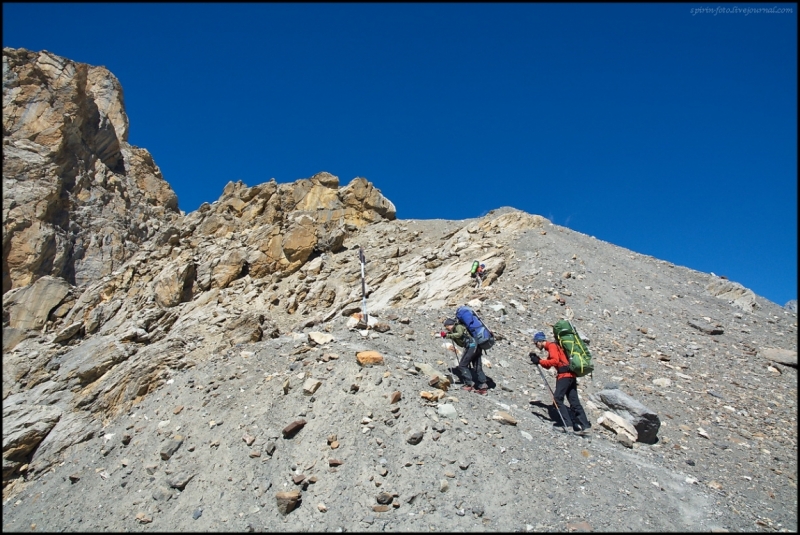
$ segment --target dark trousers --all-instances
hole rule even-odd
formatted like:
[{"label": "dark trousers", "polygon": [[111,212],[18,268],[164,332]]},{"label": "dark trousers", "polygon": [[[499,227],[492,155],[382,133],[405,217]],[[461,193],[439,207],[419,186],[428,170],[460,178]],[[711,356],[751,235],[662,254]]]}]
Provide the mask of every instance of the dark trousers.
[{"label": "dark trousers", "polygon": [[469,386],[473,386],[474,382],[468,366],[472,364],[476,379],[480,384],[484,384],[487,380],[482,368],[482,349],[473,343],[467,347],[460,359],[458,368],[456,368],[456,372],[459,376],[464,384]]},{"label": "dark trousers", "polygon": [[[566,426],[573,427],[577,424],[587,430],[591,425],[579,400],[577,388],[577,380],[573,377],[562,378],[557,379],[554,397]],[[564,403],[565,396],[569,404],[568,408]]]}]

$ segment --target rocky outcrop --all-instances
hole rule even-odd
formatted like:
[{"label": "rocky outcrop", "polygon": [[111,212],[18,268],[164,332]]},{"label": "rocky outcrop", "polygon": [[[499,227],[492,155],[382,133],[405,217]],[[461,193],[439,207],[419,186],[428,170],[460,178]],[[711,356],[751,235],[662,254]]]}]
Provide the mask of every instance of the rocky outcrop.
[{"label": "rocky outcrop", "polygon": [[22,49],[4,48],[3,53],[3,292],[29,284],[46,275],[60,277],[74,285],[82,285],[114,271],[163,225],[179,216],[176,196],[147,151],[127,144],[128,120],[124,110],[122,89],[118,81],[107,69],[74,62],[45,51],[37,53]]},{"label": "rocky outcrop", "polygon": [[[186,218],[182,231],[183,236],[193,235],[195,243],[207,246],[219,244],[219,248],[204,247],[210,254],[200,258],[202,286],[223,288],[245,272],[257,278],[277,272],[284,276],[295,272],[314,254],[339,251],[347,234],[369,223],[394,220],[396,216],[395,206],[364,178],[355,178],[346,187],[339,188],[339,177],[323,172],[306,179],[302,179],[290,184],[278,184],[274,181],[248,188],[242,181],[226,185],[220,200],[210,205],[206,203]],[[226,245],[230,239],[237,239],[236,247]]]},{"label": "rocky outcrop", "polygon": [[755,294],[751,290],[746,288],[740,284],[726,279],[718,278],[709,283],[706,289],[712,295],[721,299],[725,300],[729,303],[743,310],[750,312],[758,306],[756,302]]}]

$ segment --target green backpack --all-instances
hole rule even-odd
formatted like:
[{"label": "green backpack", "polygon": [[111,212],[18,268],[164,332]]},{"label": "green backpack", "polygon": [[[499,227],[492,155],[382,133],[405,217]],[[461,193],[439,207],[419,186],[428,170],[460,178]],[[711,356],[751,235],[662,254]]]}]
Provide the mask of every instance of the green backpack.
[{"label": "green backpack", "polygon": [[553,327],[553,332],[555,340],[564,350],[569,362],[569,370],[578,377],[582,377],[593,372],[592,356],[586,346],[570,322],[566,320],[559,320]]},{"label": "green backpack", "polygon": [[472,265],[471,268],[470,274],[473,275],[476,273],[479,267],[480,263],[478,260],[474,260]]}]

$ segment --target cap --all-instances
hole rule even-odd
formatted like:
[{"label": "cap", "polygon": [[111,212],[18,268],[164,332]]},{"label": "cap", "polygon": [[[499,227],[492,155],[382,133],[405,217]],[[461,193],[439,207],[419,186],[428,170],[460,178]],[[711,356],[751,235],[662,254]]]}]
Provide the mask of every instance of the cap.
[{"label": "cap", "polygon": [[454,325],[455,323],[454,319],[448,318],[444,321],[444,324],[445,326]]},{"label": "cap", "polygon": [[545,341],[546,339],[545,334],[541,331],[534,334],[533,340],[536,342],[541,341]]}]

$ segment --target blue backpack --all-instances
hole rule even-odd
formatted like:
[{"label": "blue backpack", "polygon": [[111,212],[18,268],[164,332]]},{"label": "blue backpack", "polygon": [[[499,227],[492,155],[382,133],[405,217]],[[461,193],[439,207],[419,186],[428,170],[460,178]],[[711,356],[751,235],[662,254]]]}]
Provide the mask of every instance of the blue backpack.
[{"label": "blue backpack", "polygon": [[462,306],[457,309],[455,316],[457,320],[464,324],[471,336],[475,339],[476,343],[481,349],[486,350],[490,349],[495,344],[495,337],[480,319],[472,308],[468,306]]}]

